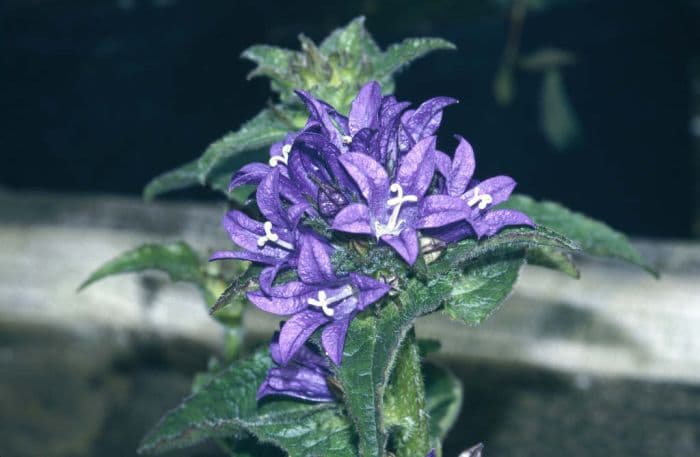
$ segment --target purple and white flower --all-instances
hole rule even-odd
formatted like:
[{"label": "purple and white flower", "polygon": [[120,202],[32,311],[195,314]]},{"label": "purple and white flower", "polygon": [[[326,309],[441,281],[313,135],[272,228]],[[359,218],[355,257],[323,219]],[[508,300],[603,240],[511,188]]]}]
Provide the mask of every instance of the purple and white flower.
[{"label": "purple and white flower", "polygon": [[354,273],[342,278],[337,277],[333,271],[331,261],[332,247],[313,235],[303,235],[301,242],[301,247],[296,267],[300,281],[292,281],[272,288],[268,292],[263,290],[247,293],[251,302],[264,311],[283,316],[291,316],[282,327],[279,338],[281,363],[285,365],[319,327],[324,326],[321,336],[322,345],[326,353],[335,364],[339,365],[342,359],[345,337],[350,322],[356,314],[383,297],[390,289],[389,285],[369,277]]},{"label": "purple and white flower", "polygon": [[444,178],[443,194],[462,200],[468,206],[464,212],[462,220],[445,228],[434,231],[430,234],[444,241],[453,242],[474,235],[478,238],[493,235],[505,227],[519,225],[534,226],[533,221],[526,215],[518,211],[506,209],[493,209],[493,207],[507,200],[517,184],[510,176],[499,176],[480,181],[473,179],[476,164],[472,147],[463,137],[457,136],[459,142],[452,160],[445,154],[441,152],[436,152],[436,168]]},{"label": "purple and white flower", "polygon": [[[385,282],[353,272],[340,277],[334,270],[331,261],[332,253],[353,248],[333,231],[366,236],[390,245],[407,264],[414,265],[420,252],[420,237],[425,236],[449,243],[469,237],[479,238],[492,235],[508,225],[535,225],[524,213],[494,207],[509,197],[516,183],[511,177],[499,176],[481,181],[473,179],[475,162],[472,147],[461,137],[453,158],[437,150],[435,134],[440,125],[444,108],[458,101],[447,97],[432,98],[414,109],[390,96],[382,96],[379,83],[372,81],[361,88],[346,117],[329,104],[301,90],[296,92],[310,113],[305,127],[271,146],[269,162],[245,165],[231,180],[231,189],[246,184],[257,185],[256,199],[263,221],[254,220],[240,211],[229,211],[223,224],[240,250],[216,252],[211,259],[235,258],[266,265],[259,278],[260,290],[248,293],[248,299],[261,309],[287,318],[271,348],[273,359],[280,366],[271,370],[258,397],[276,393],[320,401],[332,400],[324,380],[330,365],[306,346],[307,340],[320,328],[322,348],[335,365],[341,364],[346,333],[353,318],[368,306],[381,300],[391,289]],[[293,268],[299,278],[282,284],[275,283],[279,271]]]},{"label": "purple and white flower", "polygon": [[252,219],[240,211],[234,210],[230,211],[224,216],[223,223],[233,242],[243,250],[235,251],[218,251],[211,256],[210,260],[233,259],[246,260],[269,266],[263,270],[260,279],[260,285],[263,290],[269,290],[275,277],[280,270],[289,266],[295,266],[298,255],[297,249],[299,234],[298,226],[302,216],[311,206],[307,203],[296,203],[286,209],[283,207],[280,191],[280,181],[282,177],[279,170],[274,170],[265,177],[257,188],[256,197],[258,207],[266,220],[262,222]]},{"label": "purple and white flower", "polygon": [[402,157],[395,174],[391,179],[383,166],[369,155],[358,153],[346,153],[341,158],[341,163],[356,182],[366,203],[356,203],[349,205],[340,211],[333,220],[332,226],[335,230],[358,234],[370,234],[390,245],[410,266],[416,261],[419,251],[418,230],[441,227],[460,220],[468,208],[464,201],[454,197],[445,195],[425,196],[432,182],[435,169],[435,137],[427,137],[416,143],[410,151]]},{"label": "purple and white flower", "polygon": [[331,373],[331,365],[325,357],[317,353],[308,345],[303,345],[285,365],[280,354],[279,333],[276,333],[270,346],[270,354],[272,359],[277,366],[270,369],[267,374],[266,378],[260,386],[257,393],[257,400],[269,395],[283,395],[316,402],[329,402],[335,400],[328,386],[326,379]]}]

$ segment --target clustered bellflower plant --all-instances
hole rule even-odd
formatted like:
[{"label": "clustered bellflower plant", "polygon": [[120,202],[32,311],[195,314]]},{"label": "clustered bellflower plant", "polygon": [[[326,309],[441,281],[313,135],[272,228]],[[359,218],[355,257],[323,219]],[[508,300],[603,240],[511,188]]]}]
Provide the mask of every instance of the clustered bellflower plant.
[{"label": "clustered bellflower plant", "polygon": [[[256,163],[246,166],[232,177],[231,190],[243,184],[257,184],[256,204],[264,220],[253,220],[237,209],[224,216],[224,225],[232,240],[241,250],[216,252],[211,259],[242,259],[265,265],[259,276],[260,290],[248,293],[247,297],[258,308],[287,318],[274,345],[275,360],[283,367],[292,359],[316,330],[321,329],[320,340],[323,351],[335,365],[341,365],[345,338],[350,322],[357,314],[386,297],[393,288],[380,274],[373,277],[352,271],[339,275],[331,260],[333,256],[351,256],[358,245],[367,252],[384,245],[393,250],[409,269],[415,264],[420,253],[419,238],[425,230],[444,242],[443,247],[466,238],[493,235],[506,226],[535,226],[531,219],[517,210],[493,210],[494,206],[507,200],[516,184],[511,178],[502,176],[480,181],[472,179],[475,166],[474,154],[468,143],[461,137],[453,159],[436,149],[435,134],[440,124],[443,108],[457,101],[443,97],[428,100],[414,110],[392,96],[382,96],[379,82],[373,81],[363,86],[353,101],[347,118],[329,104],[301,90],[297,92],[309,110],[310,117],[301,131],[288,134],[284,141],[272,145],[268,164]],[[310,374],[305,370],[298,370],[299,378],[290,380],[289,395],[298,396],[309,389],[300,382]],[[296,279],[273,286],[276,277],[282,270],[289,270]],[[275,369],[273,377],[279,380],[282,369]],[[323,391],[318,399],[328,401],[328,394]],[[269,393],[285,393],[279,389]]]},{"label": "clustered bellflower plant", "polygon": [[[224,192],[231,204],[222,221],[234,247],[213,253],[210,264],[185,243],[142,246],[107,263],[87,280],[85,285],[111,274],[155,268],[198,286],[212,313],[226,329],[226,352],[195,379],[192,394],[166,415],[142,441],[140,453],[162,452],[212,438],[230,455],[251,456],[279,455],[280,449],[290,456],[393,457],[442,457],[442,442],[461,411],[461,382],[446,369],[423,359],[428,349],[436,345],[417,339],[414,327],[419,317],[437,312],[470,325],[480,324],[509,294],[525,262],[579,277],[570,253],[578,251],[625,260],[653,271],[621,234],[596,221],[552,203],[512,194],[516,184],[510,176],[477,177],[474,150],[462,136],[455,136],[453,152],[439,151],[437,137],[444,110],[457,100],[438,96],[417,105],[393,97],[393,73],[428,51],[454,47],[441,39],[410,39],[381,51],[358,18],[317,45],[302,35],[302,52],[257,45],[243,53],[260,65],[252,74],[270,77],[281,103],[267,108],[247,124],[211,145],[200,159],[155,179],[146,189],[147,197],[200,182]],[[241,317],[248,304],[279,317],[281,324],[268,346],[243,355]],[[240,153],[263,148],[261,161],[234,166]],[[460,455],[479,457],[484,446],[477,444]]]}]

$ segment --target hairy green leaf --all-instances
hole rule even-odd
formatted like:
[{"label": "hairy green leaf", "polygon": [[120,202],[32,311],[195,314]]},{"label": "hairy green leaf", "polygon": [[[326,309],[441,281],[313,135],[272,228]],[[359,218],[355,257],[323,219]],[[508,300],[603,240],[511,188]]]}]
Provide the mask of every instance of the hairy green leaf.
[{"label": "hairy green leaf", "polygon": [[401,42],[390,46],[374,63],[374,77],[383,84],[392,80],[392,75],[408,65],[413,61],[433,51],[440,50],[449,50],[456,49],[455,45],[441,38],[408,38]]},{"label": "hairy green leaf", "polygon": [[[199,176],[199,165],[197,160],[162,174],[151,180],[144,189],[143,194],[143,198],[148,201],[152,200],[158,196],[169,192],[188,188],[200,184]],[[213,190],[217,191],[227,196],[230,200],[239,204],[243,204],[247,196],[251,191],[250,186],[243,186],[231,192],[227,190],[234,170],[224,167],[224,169],[217,170],[211,175],[207,181],[207,185]]]},{"label": "hairy green leaf", "polygon": [[435,273],[445,273],[467,266],[472,262],[490,256],[496,256],[516,252],[520,252],[526,249],[539,248],[552,248],[571,251],[576,251],[582,249],[578,243],[547,227],[537,227],[536,229],[528,228],[508,228],[493,236],[481,240],[467,239],[449,246],[440,258],[428,267]]},{"label": "hairy green leaf", "polygon": [[291,127],[284,122],[273,110],[265,109],[235,132],[231,132],[209,146],[198,161],[200,183],[208,182],[218,167],[228,164],[243,152],[267,146],[282,139]]},{"label": "hairy green leaf", "polygon": [[580,244],[585,252],[592,255],[621,259],[641,267],[653,275],[658,276],[656,271],[637,251],[631,244],[626,236],[604,224],[579,213],[573,212],[557,203],[546,201],[539,202],[527,196],[521,195],[514,195],[506,202],[501,207],[519,210],[528,215],[540,226],[548,227],[557,231]]},{"label": "hairy green leaf", "polygon": [[448,370],[431,363],[424,363],[423,368],[425,383],[426,406],[429,416],[430,431],[431,437],[438,441],[443,441],[449,431],[455,423],[460,413],[463,395],[462,385],[459,379]]},{"label": "hairy green leaf", "polygon": [[232,280],[210,309],[210,314],[215,314],[225,307],[231,304],[246,300],[245,293],[250,290],[255,283],[261,271],[261,267],[252,265],[238,276]]},{"label": "hairy green leaf", "polygon": [[433,311],[440,306],[442,299],[449,294],[450,283],[441,279],[437,279],[425,285],[416,280],[409,280],[404,289],[399,294],[399,304],[392,301],[382,308],[380,315],[376,316],[366,313],[354,319],[347,334],[342,365],[336,369],[336,374],[344,393],[346,408],[356,427],[359,437],[359,448],[361,457],[383,457],[387,439],[387,430],[383,419],[384,415],[383,400],[387,382],[395,361],[398,350],[408,331],[413,325],[417,317]]},{"label": "hairy green leaf", "polygon": [[203,267],[204,262],[189,245],[181,241],[171,243],[159,244],[145,244],[121,254],[115,258],[107,262],[94,272],[80,285],[79,291],[95,282],[111,275],[149,270],[159,270],[168,274],[171,280],[189,282],[199,287],[208,303],[214,300],[207,288]]},{"label": "hairy green leaf", "polygon": [[483,258],[470,263],[461,274],[451,274],[453,288],[450,293],[450,298],[445,305],[444,311],[450,318],[473,325],[479,324],[491,314],[509,295],[518,276],[518,272],[524,261],[524,252],[521,251],[495,258]]},{"label": "hairy green leaf", "polygon": [[148,201],[152,200],[157,196],[165,193],[190,187],[199,184],[198,164],[196,160],[161,174],[150,181],[145,187],[143,191],[143,198]]},{"label": "hairy green leaf", "polygon": [[290,457],[328,456],[355,457],[352,424],[341,413],[337,405],[333,403],[312,404],[295,400],[267,399],[259,403],[255,400],[257,391],[272,363],[267,353],[260,351],[247,361],[235,362],[190,396],[184,400],[182,404],[165,415],[150,433],[143,440],[139,449],[139,453],[155,453],[191,445],[209,438],[223,438],[233,436],[241,436],[241,432],[246,432],[256,437],[260,442],[273,444],[287,451]]},{"label": "hairy green leaf", "polygon": [[334,52],[340,52],[356,56],[364,55],[374,60],[380,56],[381,51],[376,43],[364,25],[365,21],[365,17],[361,16],[352,20],[347,26],[335,30],[320,44],[319,49],[328,54]]},{"label": "hairy green leaf", "polygon": [[557,270],[573,278],[577,279],[580,277],[580,273],[573,260],[571,254],[559,250],[547,247],[536,248],[528,249],[526,255],[526,260],[528,264],[539,266],[551,269]]},{"label": "hairy green leaf", "polygon": [[258,64],[258,67],[248,74],[248,79],[258,76],[266,76],[279,81],[284,81],[288,73],[293,60],[298,57],[298,52],[269,45],[255,45],[246,49],[240,56]]}]

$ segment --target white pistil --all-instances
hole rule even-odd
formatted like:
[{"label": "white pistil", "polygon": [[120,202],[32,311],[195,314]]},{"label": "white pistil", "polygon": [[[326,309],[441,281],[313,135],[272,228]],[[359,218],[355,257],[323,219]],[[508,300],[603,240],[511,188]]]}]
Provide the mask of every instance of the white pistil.
[{"label": "white pistil", "polygon": [[347,286],[336,295],[328,297],[324,290],[320,290],[316,299],[312,298],[308,299],[307,303],[312,306],[321,308],[321,309],[326,316],[331,317],[334,315],[334,310],[328,306],[330,305],[343,300],[351,296],[353,292],[351,287]]},{"label": "white pistil", "polygon": [[293,250],[295,246],[283,240],[276,234],[272,230],[272,224],[269,220],[263,224],[265,235],[258,237],[257,243],[260,248],[263,248],[268,241],[272,242],[283,248],[287,250]]},{"label": "white pistil", "polygon": [[493,202],[491,195],[487,194],[480,194],[480,190],[479,187],[474,188],[474,193],[472,197],[466,202],[471,208],[478,203],[478,209],[482,210],[486,208],[490,204]]},{"label": "white pistil", "polygon": [[277,166],[280,162],[287,165],[289,155],[291,151],[292,147],[290,144],[284,144],[281,149],[281,155],[274,156],[269,159],[269,166],[273,167]]},{"label": "white pistil", "polygon": [[348,145],[352,143],[352,137],[349,135],[343,135],[341,138],[343,144]]},{"label": "white pistil", "polygon": [[378,240],[382,235],[398,235],[403,230],[403,226],[406,222],[402,220],[400,222],[398,219],[402,205],[407,202],[414,203],[418,202],[418,197],[414,195],[404,195],[404,191],[400,184],[394,182],[390,187],[390,193],[397,193],[397,196],[389,199],[386,204],[393,209],[388,222],[384,225],[375,220],[375,234]]}]

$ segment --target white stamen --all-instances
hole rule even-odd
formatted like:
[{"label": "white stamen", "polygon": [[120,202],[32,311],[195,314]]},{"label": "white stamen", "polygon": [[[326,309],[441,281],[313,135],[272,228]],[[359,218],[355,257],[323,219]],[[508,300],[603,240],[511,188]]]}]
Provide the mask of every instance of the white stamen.
[{"label": "white stamen", "polygon": [[334,296],[328,297],[324,290],[320,290],[318,293],[317,299],[311,298],[308,299],[307,303],[312,306],[321,308],[321,309],[326,316],[331,317],[334,315],[334,310],[328,306],[330,305],[343,300],[351,296],[353,292],[351,287],[347,286],[344,289]]},{"label": "white stamen", "polygon": [[290,250],[294,249],[293,245],[279,238],[279,235],[275,234],[272,230],[273,225],[270,221],[266,221],[263,225],[265,235],[258,237],[257,243],[260,248],[263,248],[268,241],[272,242],[285,249]]},{"label": "white stamen", "polygon": [[471,207],[478,203],[478,209],[482,210],[486,208],[490,204],[493,202],[491,195],[487,194],[480,194],[480,190],[477,186],[474,190],[474,194],[466,203]]},{"label": "white stamen", "polygon": [[284,144],[281,149],[282,154],[280,155],[274,156],[269,159],[269,166],[273,167],[277,166],[280,162],[287,165],[289,155],[291,151],[292,147],[290,144]]},{"label": "white stamen", "polygon": [[352,143],[352,137],[348,135],[343,135],[341,138],[343,144],[348,145]]},{"label": "white stamen", "polygon": [[389,220],[386,225],[383,225],[377,221],[375,221],[375,234],[378,240],[382,235],[398,235],[403,229],[405,222],[404,220],[399,221],[398,219],[402,204],[409,202],[414,203],[418,202],[418,197],[414,195],[404,195],[403,189],[399,183],[393,183],[390,187],[390,193],[397,193],[397,196],[389,199],[386,204],[390,207],[393,207]]}]

